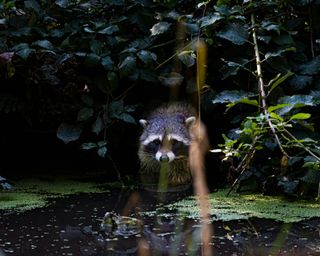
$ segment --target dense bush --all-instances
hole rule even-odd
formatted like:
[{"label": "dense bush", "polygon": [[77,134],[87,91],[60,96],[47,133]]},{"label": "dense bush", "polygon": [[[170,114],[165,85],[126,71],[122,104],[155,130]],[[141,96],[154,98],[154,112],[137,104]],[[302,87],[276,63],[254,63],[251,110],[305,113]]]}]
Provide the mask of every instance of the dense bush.
[{"label": "dense bush", "polygon": [[[304,184],[312,184],[306,187],[317,188],[319,180],[319,114],[317,110],[320,100],[318,75],[320,68],[319,45],[320,32],[319,19],[320,1],[297,0],[287,1],[274,0],[252,1],[241,0],[209,1],[115,1],[84,1],[60,0],[52,1],[28,0],[24,1],[3,1],[0,5],[0,84],[0,112],[18,115],[31,126],[57,127],[57,136],[65,142],[81,140],[82,149],[95,149],[100,156],[105,157],[113,137],[117,136],[117,129],[112,129],[115,125],[128,126],[135,124],[135,114],[141,105],[160,98],[170,88],[180,88],[180,94],[185,98],[193,95],[196,91],[197,40],[201,37],[206,43],[208,51],[206,84],[202,93],[203,114],[208,125],[210,134],[215,134],[213,145],[220,144],[215,151],[222,155],[227,167],[225,175],[233,181],[238,176],[237,184],[256,183],[266,191],[282,191],[294,196],[305,192]],[[216,126],[217,120],[224,125]],[[261,59],[256,62],[257,53]],[[256,34],[257,42],[252,39]]]}]

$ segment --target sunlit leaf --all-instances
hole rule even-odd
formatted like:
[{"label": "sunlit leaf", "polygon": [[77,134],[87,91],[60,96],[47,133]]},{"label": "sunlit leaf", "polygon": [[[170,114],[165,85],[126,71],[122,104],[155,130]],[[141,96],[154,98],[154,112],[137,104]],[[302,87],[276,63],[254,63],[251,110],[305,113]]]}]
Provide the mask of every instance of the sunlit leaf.
[{"label": "sunlit leaf", "polygon": [[301,120],[309,119],[311,116],[311,114],[307,113],[300,113],[296,114],[290,117],[290,120],[298,120],[296,119]]},{"label": "sunlit leaf", "polygon": [[112,70],[114,66],[114,63],[110,56],[106,56],[106,57],[101,58],[101,63],[103,67],[107,70]]},{"label": "sunlit leaf", "polygon": [[102,118],[99,116],[98,116],[94,123],[93,123],[91,128],[92,132],[93,132],[98,135],[104,128],[104,126]]},{"label": "sunlit leaf", "polygon": [[154,60],[155,62],[157,58],[156,54],[153,53],[149,51],[143,50],[142,50],[138,52],[137,55],[141,61],[142,61],[146,64],[149,64],[153,62]]},{"label": "sunlit leaf", "polygon": [[37,40],[39,41],[34,41],[36,42],[32,43],[32,46],[37,46],[48,50],[52,50],[54,48],[51,42],[47,40]]},{"label": "sunlit leaf", "polygon": [[213,104],[220,103],[230,103],[238,101],[242,99],[254,96],[254,94],[250,92],[241,91],[233,90],[226,90],[217,94],[212,101]]},{"label": "sunlit leaf", "polygon": [[90,142],[88,143],[84,143],[81,145],[81,149],[85,150],[89,150],[97,147],[97,144],[95,143]]},{"label": "sunlit leaf", "polygon": [[136,66],[136,58],[132,56],[128,56],[119,64],[119,68],[122,74],[127,75],[133,71]]},{"label": "sunlit leaf", "polygon": [[205,16],[199,20],[200,24],[200,28],[206,27],[214,24],[218,21],[224,18],[218,13],[215,13],[209,16]]},{"label": "sunlit leaf", "polygon": [[182,63],[186,65],[188,67],[190,67],[194,65],[195,64],[196,56],[193,51],[189,50],[191,51],[183,51],[178,54],[178,58],[180,59]]},{"label": "sunlit leaf", "polygon": [[244,24],[236,23],[232,23],[227,25],[222,29],[216,35],[231,42],[237,45],[241,45],[247,42],[248,41],[249,33],[247,28]]},{"label": "sunlit leaf", "polygon": [[227,104],[227,107],[230,108],[236,105],[236,104],[243,103],[241,104],[246,104],[258,107],[259,105],[257,100],[252,100],[247,98],[243,98],[239,100],[231,103]]},{"label": "sunlit leaf", "polygon": [[153,36],[165,33],[169,28],[171,25],[170,23],[166,22],[160,22],[153,25],[153,27],[149,30],[151,31],[151,35]]},{"label": "sunlit leaf", "polygon": [[104,158],[107,152],[107,148],[104,146],[105,147],[100,147],[97,151],[97,152],[99,156]]},{"label": "sunlit leaf", "polygon": [[320,69],[320,56],[316,56],[318,57],[314,57],[310,62],[300,65],[298,70],[301,74],[306,75],[314,75],[319,73]]},{"label": "sunlit leaf", "polygon": [[114,33],[119,31],[119,27],[116,25],[113,25],[109,26],[97,32],[100,34],[112,35]]},{"label": "sunlit leaf", "polygon": [[289,77],[293,75],[294,74],[290,71],[288,71],[285,75],[278,77],[271,83],[271,87],[269,91],[270,94],[277,86],[278,86],[282,83]]},{"label": "sunlit leaf", "polygon": [[273,106],[268,107],[268,111],[269,113],[274,112],[274,111],[279,109],[282,108],[289,106],[291,106],[291,104],[286,103],[284,104],[280,104]]},{"label": "sunlit leaf", "polygon": [[295,75],[290,79],[289,83],[292,87],[295,90],[299,90],[303,89],[307,86],[313,83],[313,78],[312,76],[304,75]]}]

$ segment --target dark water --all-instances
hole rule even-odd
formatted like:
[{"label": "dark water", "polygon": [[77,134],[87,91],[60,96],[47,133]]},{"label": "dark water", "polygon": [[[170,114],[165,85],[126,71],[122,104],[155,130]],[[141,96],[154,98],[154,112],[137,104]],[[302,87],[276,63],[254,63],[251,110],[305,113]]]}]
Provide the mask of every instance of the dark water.
[{"label": "dark water", "polygon": [[[141,255],[201,255],[201,244],[199,240],[200,223],[191,220],[179,218],[172,212],[167,212],[167,215],[161,217],[157,214],[147,217],[138,215],[139,211],[154,210],[159,201],[159,196],[147,191],[134,192],[130,191],[114,191],[110,193],[96,194],[82,194],[55,200],[48,207],[21,213],[10,213],[0,212],[0,256],[7,255],[45,256],[54,255],[85,255],[89,256],[108,255],[138,255],[141,248],[148,248],[149,254],[140,254]],[[320,255],[320,219],[315,219],[293,224],[285,224],[263,219],[253,219],[249,221],[244,220],[225,222],[220,221],[212,223],[214,231],[210,245],[212,249],[212,255]],[[105,213],[112,211],[120,214],[129,213],[141,221],[142,225],[140,232],[133,232],[129,233],[123,232],[108,233],[100,227],[101,221]],[[170,201],[177,198],[166,198]]]}]

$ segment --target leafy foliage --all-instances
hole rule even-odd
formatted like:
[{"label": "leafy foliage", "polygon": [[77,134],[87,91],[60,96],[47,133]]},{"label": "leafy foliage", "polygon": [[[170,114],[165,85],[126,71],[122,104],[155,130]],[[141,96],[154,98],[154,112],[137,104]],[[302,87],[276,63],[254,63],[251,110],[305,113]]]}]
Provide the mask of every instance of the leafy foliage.
[{"label": "leafy foliage", "polygon": [[[96,150],[100,156],[105,157],[112,140],[120,129],[111,129],[115,126],[128,127],[136,124],[136,114],[140,105],[159,98],[159,91],[163,94],[173,87],[181,86],[184,95],[194,93],[195,74],[197,59],[197,40],[201,37],[208,46],[207,84],[203,104],[209,123],[219,119],[228,125],[217,129],[226,135],[213,136],[220,144],[219,150],[230,165],[225,174],[232,180],[239,176],[240,169],[248,174],[240,175],[243,184],[253,178],[264,186],[267,194],[268,181],[275,177],[278,189],[297,195],[302,193],[299,187],[302,183],[307,183],[311,171],[319,169],[319,147],[317,142],[319,137],[319,116],[317,109],[320,100],[318,79],[320,66],[319,49],[320,32],[318,13],[320,9],[320,1],[280,1],[276,0],[250,1],[237,0],[223,1],[113,1],[29,0],[25,1],[3,1],[0,5],[0,109],[1,113],[19,115],[31,126],[50,127],[57,128],[57,136],[66,143],[79,140],[85,150]],[[255,45],[252,40],[253,30],[256,34],[261,58],[261,74],[257,74],[254,50]],[[265,95],[261,94],[257,81],[263,77]],[[224,105],[226,112],[216,111]]]}]

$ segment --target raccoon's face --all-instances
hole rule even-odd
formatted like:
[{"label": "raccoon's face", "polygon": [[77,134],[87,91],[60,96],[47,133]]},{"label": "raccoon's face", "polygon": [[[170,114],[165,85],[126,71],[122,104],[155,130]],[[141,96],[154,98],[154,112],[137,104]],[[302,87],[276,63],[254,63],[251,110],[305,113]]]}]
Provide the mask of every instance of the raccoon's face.
[{"label": "raccoon's face", "polygon": [[152,158],[162,163],[167,162],[171,162],[175,160],[184,159],[188,158],[188,151],[191,140],[188,134],[188,128],[191,123],[195,121],[195,117],[191,117],[181,122],[179,120],[167,118],[166,120],[160,119],[154,120],[149,122],[145,120],[140,120],[140,122],[145,129],[144,135],[141,141],[140,148],[144,153],[144,155]]},{"label": "raccoon's face", "polygon": [[175,160],[180,158],[184,158],[188,156],[188,152],[189,142],[185,140],[177,135],[173,134],[165,134],[161,135],[152,135],[147,138],[143,143],[144,151],[149,154],[155,159],[160,162],[164,163],[165,162],[171,162]]}]

